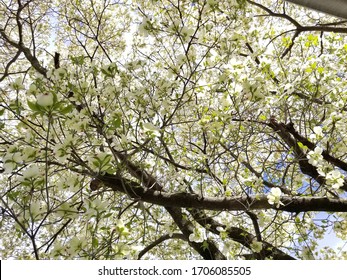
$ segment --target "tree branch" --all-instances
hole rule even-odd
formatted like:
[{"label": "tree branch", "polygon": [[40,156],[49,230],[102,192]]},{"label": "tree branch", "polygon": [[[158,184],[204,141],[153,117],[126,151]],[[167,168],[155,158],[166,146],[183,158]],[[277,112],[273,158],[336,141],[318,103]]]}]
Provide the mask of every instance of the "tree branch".
[{"label": "tree branch", "polygon": [[144,254],[145,254],[156,246],[165,241],[171,239],[180,239],[184,241],[188,241],[187,240],[184,234],[176,233],[171,234],[173,235],[167,234],[166,234],[162,236],[156,240],[139,252],[138,257],[138,259],[141,259]]},{"label": "tree branch", "polygon": [[19,51],[23,52],[28,61],[29,61],[34,68],[36,70],[41,74],[46,77],[47,73],[47,69],[43,67],[35,56],[33,55],[32,54],[29,48],[25,47],[23,43],[17,43],[10,39],[5,32],[4,29],[0,29],[0,33],[3,39],[8,43],[14,47]]},{"label": "tree branch", "polygon": [[[315,150],[316,145],[311,142],[306,138],[300,135],[295,129],[292,123],[288,124],[278,123],[273,117],[268,124],[286,143],[289,147],[293,149],[296,156],[298,160],[301,171],[305,174],[311,177],[321,184],[325,184],[325,179],[319,174],[315,166],[313,166],[309,163],[307,158],[301,149],[298,145],[298,141],[305,145],[311,150]],[[347,171],[347,164],[344,162],[332,156],[325,150],[322,153],[323,158],[330,163],[346,171]],[[347,184],[346,179],[344,185],[339,188],[346,191],[347,191]]]},{"label": "tree branch", "polygon": [[347,199],[342,199],[322,197],[297,197],[285,196],[281,197],[281,202],[285,205],[279,206],[269,204],[266,195],[250,196],[241,196],[228,198],[226,197],[201,197],[200,195],[187,193],[176,193],[172,194],[162,191],[158,191],[152,188],[142,188],[140,184],[130,180],[121,178],[119,176],[107,174],[108,175],[98,175],[97,178],[114,191],[128,194],[132,199],[139,199],[143,201],[167,207],[193,208],[197,209],[214,210],[246,211],[260,209],[271,209],[297,213],[307,211],[320,211],[347,212]]},{"label": "tree branch", "polygon": [[227,226],[218,222],[212,218],[207,216],[203,211],[199,210],[191,210],[189,211],[194,218],[199,224],[207,229],[213,233],[219,235],[220,233],[219,228],[223,228],[227,233],[229,238],[230,238],[234,241],[239,243],[251,250],[251,245],[253,241],[257,241],[262,242],[263,246],[260,253],[255,253],[256,259],[264,259],[267,257],[271,257],[276,260],[293,260],[294,258],[273,246],[269,243],[264,241],[259,241],[257,237],[242,229],[238,227]]},{"label": "tree branch", "polygon": [[214,241],[210,240],[205,240],[209,246],[206,249],[203,242],[193,242],[189,241],[189,235],[193,233],[194,229],[195,228],[191,222],[184,218],[182,212],[180,208],[170,207],[164,207],[169,213],[172,217],[175,222],[182,232],[185,237],[188,241],[189,245],[193,248],[206,260],[225,260],[226,258],[219,250]]}]

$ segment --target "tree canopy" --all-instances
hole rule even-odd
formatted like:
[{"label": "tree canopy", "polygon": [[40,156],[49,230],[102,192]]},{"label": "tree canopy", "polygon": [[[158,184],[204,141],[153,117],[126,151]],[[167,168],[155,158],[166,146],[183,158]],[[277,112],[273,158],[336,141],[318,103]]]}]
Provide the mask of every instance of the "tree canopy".
[{"label": "tree canopy", "polygon": [[2,0],[0,4],[0,220],[0,258],[36,259],[347,259],[346,250],[330,247],[320,248],[319,243],[326,233],[333,233],[344,242],[347,238],[347,84],[346,76],[347,21],[321,14],[282,1],[220,0],[72,0],[68,1]]}]

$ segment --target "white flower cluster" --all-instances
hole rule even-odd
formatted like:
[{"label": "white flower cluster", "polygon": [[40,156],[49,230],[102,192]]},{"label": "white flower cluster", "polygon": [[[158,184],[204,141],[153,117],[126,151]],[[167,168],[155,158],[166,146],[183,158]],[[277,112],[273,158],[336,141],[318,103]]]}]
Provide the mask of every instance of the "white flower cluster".
[{"label": "white flower cluster", "polygon": [[47,77],[53,80],[58,81],[64,79],[67,75],[67,70],[64,68],[60,68],[56,69],[52,69],[47,72]]},{"label": "white flower cluster", "polygon": [[175,224],[174,224],[170,221],[166,221],[164,225],[164,227],[166,231],[169,235],[171,237],[172,237],[175,229]]},{"label": "white flower cluster", "polygon": [[32,201],[30,205],[30,213],[33,218],[34,218],[40,214],[42,210],[41,207],[41,202],[39,201]]},{"label": "white flower cluster", "polygon": [[147,132],[156,136],[160,136],[160,129],[156,126],[151,123],[147,122],[149,123],[143,123],[143,126],[144,132]]},{"label": "white flower cluster", "polygon": [[189,235],[189,241],[192,242],[203,242],[205,240],[204,235],[204,233],[202,229],[197,227],[195,227],[193,233]]},{"label": "white flower cluster", "polygon": [[313,255],[313,253],[309,247],[304,247],[301,253],[302,258],[305,260],[313,260],[315,259]]},{"label": "white flower cluster", "polygon": [[40,175],[40,171],[37,165],[31,165],[30,167],[26,169],[23,173],[23,178],[26,179],[34,178],[39,176]]},{"label": "white flower cluster", "polygon": [[117,219],[119,220],[116,223],[116,230],[118,234],[124,236],[129,235],[129,230],[128,228],[121,219]]},{"label": "white flower cluster", "polygon": [[146,37],[149,33],[152,27],[152,25],[150,19],[148,17],[144,17],[141,24],[139,26],[138,30],[139,34]]},{"label": "white flower cluster", "polygon": [[[323,156],[322,155],[323,150],[321,147],[317,147],[313,150],[315,151],[310,151],[307,156],[308,159],[310,164],[316,167],[318,171],[321,176],[325,176],[327,185],[333,188],[333,189],[337,189],[341,187],[344,183],[344,177],[339,170],[333,168],[330,164],[326,164],[323,160]],[[320,135],[322,129],[315,127],[314,131],[318,135]]]},{"label": "white flower cluster", "polygon": [[[35,156],[37,152],[35,149],[29,146],[22,150],[21,150],[17,147],[13,145],[8,148],[5,154],[2,159],[3,165],[4,173],[10,173],[20,165],[27,163],[35,159]],[[25,170],[23,174],[30,174],[34,172],[34,170],[32,170],[38,168],[36,167],[27,168],[30,170]]]},{"label": "white flower cluster", "polygon": [[191,27],[187,26],[182,26],[180,20],[176,20],[172,22],[174,23],[168,27],[168,31],[173,32],[176,34],[179,33],[184,43],[185,42],[189,42],[195,31],[195,29]]},{"label": "white flower cluster", "polygon": [[308,159],[310,164],[317,167],[319,165],[323,162],[323,158],[322,154],[323,150],[321,147],[317,147],[313,150],[315,151],[310,151],[307,156]]},{"label": "white flower cluster", "polygon": [[76,236],[72,237],[72,238],[69,243],[68,250],[67,250],[71,257],[77,255],[79,251],[80,251],[84,248],[85,248],[87,244],[87,240],[84,238],[79,238]]},{"label": "white flower cluster", "polygon": [[255,253],[260,253],[262,249],[263,245],[263,243],[262,242],[254,241],[251,243],[251,247],[252,251],[257,252]]},{"label": "white flower cluster", "polygon": [[191,38],[191,37],[194,33],[196,31],[192,28],[186,27],[188,26],[183,26],[180,32],[181,35],[184,42],[188,42]]},{"label": "white flower cluster", "polygon": [[270,193],[267,197],[268,201],[269,204],[273,205],[275,204],[277,208],[281,206],[279,205],[284,205],[280,200],[281,195],[282,193],[280,189],[281,188],[276,187],[274,188],[272,188]]},{"label": "white flower cluster", "polygon": [[43,89],[39,90],[36,85],[35,83],[32,83],[27,91],[27,95],[33,95],[36,97],[36,101],[38,105],[45,107],[52,106],[54,103],[54,97],[53,93],[49,92],[48,93],[48,89]]},{"label": "white flower cluster", "polygon": [[335,222],[333,228],[335,233],[337,237],[344,239],[346,239],[347,237],[347,214],[345,213],[341,213],[339,217],[343,219]]},{"label": "white flower cluster", "polygon": [[37,104],[44,107],[51,106],[52,106],[54,101],[53,94],[48,92],[46,93],[42,93],[37,95]]},{"label": "white flower cluster", "polygon": [[257,101],[264,99],[263,88],[258,77],[258,79],[251,80],[245,79],[247,80],[244,80],[242,85],[245,96],[248,100]]},{"label": "white flower cluster", "polygon": [[341,173],[341,172],[335,169],[335,170],[330,171],[326,176],[326,183],[334,189],[337,189],[341,187],[344,183],[344,177]]},{"label": "white flower cluster", "polygon": [[309,136],[309,137],[312,142],[319,140],[321,140],[324,136],[323,132],[323,128],[319,126],[317,126],[313,128],[313,132],[315,132]]},{"label": "white flower cluster", "polygon": [[7,152],[3,158],[3,165],[4,173],[11,173],[17,166],[17,164],[22,163],[23,159],[21,153],[17,151],[12,153],[10,150],[9,152]]},{"label": "white flower cluster", "polygon": [[15,90],[17,91],[25,89],[24,84],[23,86],[22,80],[19,76],[14,82],[10,84],[10,88]]},{"label": "white flower cluster", "polygon": [[67,159],[70,154],[71,150],[71,146],[73,143],[73,139],[74,141],[72,134],[68,133],[66,133],[66,137],[65,138],[61,144],[57,144],[55,145],[53,150],[57,160],[61,163],[64,163]]}]

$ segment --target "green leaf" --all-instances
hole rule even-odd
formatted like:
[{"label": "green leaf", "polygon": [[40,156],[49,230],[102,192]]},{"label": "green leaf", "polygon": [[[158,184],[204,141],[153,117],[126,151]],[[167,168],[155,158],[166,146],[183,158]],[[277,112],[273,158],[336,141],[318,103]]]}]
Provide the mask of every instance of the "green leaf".
[{"label": "green leaf", "polygon": [[121,126],[122,122],[121,118],[119,117],[117,117],[113,119],[112,124],[112,128],[115,129],[119,128]]},{"label": "green leaf", "polygon": [[101,71],[105,76],[109,77],[113,77],[113,75],[111,74],[109,74],[111,73],[105,70],[106,69],[101,69]]},{"label": "green leaf", "polygon": [[13,111],[17,111],[15,112],[19,115],[21,111],[22,108],[21,105],[20,101],[16,100],[16,101],[11,102],[9,106],[11,110],[12,109]]},{"label": "green leaf", "polygon": [[94,237],[93,237],[92,241],[92,245],[93,247],[97,247],[99,243],[98,239]]},{"label": "green leaf", "polygon": [[297,142],[297,143],[299,147],[300,148],[304,151],[307,151],[308,149],[308,147],[302,143],[301,142]]},{"label": "green leaf", "polygon": [[58,100],[57,95],[54,91],[53,93],[53,104],[56,104]]},{"label": "green leaf", "polygon": [[27,103],[28,106],[32,111],[37,112],[41,112],[42,110],[41,106],[40,106],[36,103],[34,103],[28,100]]},{"label": "green leaf", "polygon": [[204,250],[208,250],[209,246],[208,242],[205,240],[204,241],[202,245],[202,249]]},{"label": "green leaf", "polygon": [[74,56],[76,57],[71,56],[70,58],[73,64],[76,65],[83,65],[84,63],[84,58],[85,60],[84,56]]},{"label": "green leaf", "polygon": [[24,180],[24,182],[23,180],[21,184],[24,186],[30,186],[33,184],[28,180]]},{"label": "green leaf", "polygon": [[14,201],[17,200],[18,196],[21,195],[21,192],[17,191],[13,191],[13,192],[8,193],[8,198]]},{"label": "green leaf", "polygon": [[73,106],[71,105],[69,105],[60,109],[60,113],[64,114],[64,115],[69,113],[73,110]]},{"label": "green leaf", "polygon": [[265,115],[261,115],[259,116],[260,120],[265,121],[267,120],[267,117]]},{"label": "green leaf", "polygon": [[73,84],[69,82],[68,83],[68,89],[73,92],[78,92],[78,88]]}]

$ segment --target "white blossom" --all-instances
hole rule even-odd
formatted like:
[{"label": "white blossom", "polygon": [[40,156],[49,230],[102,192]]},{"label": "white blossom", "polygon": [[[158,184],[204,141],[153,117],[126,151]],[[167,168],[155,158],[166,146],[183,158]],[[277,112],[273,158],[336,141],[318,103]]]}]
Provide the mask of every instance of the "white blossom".
[{"label": "white blossom", "polygon": [[267,196],[268,202],[268,203],[272,205],[276,204],[276,207],[279,207],[280,205],[284,205],[280,200],[281,195],[282,193],[280,189],[281,188],[276,187],[271,189],[271,193]]},{"label": "white blossom", "polygon": [[37,177],[40,173],[39,169],[37,165],[32,165],[23,172],[23,176],[24,178],[28,178]]},{"label": "white blossom", "polygon": [[315,166],[318,166],[323,160],[322,154],[323,150],[321,147],[317,147],[313,150],[315,151],[310,151],[307,156],[307,158],[310,160],[308,161],[311,165]]},{"label": "white blossom", "polygon": [[139,34],[143,36],[147,37],[151,28],[151,23],[149,18],[148,17],[144,17],[142,23],[139,25],[138,30]]},{"label": "white blossom", "polygon": [[63,79],[66,75],[67,73],[66,69],[62,68],[59,68],[55,70],[54,73],[54,77],[56,81]]},{"label": "white blossom", "polygon": [[322,127],[318,126],[317,126],[313,128],[314,133],[318,136],[323,137],[323,132]]},{"label": "white blossom", "polygon": [[327,183],[329,186],[330,184],[333,189],[337,189],[341,187],[344,183],[344,178],[340,171],[336,170],[331,170],[326,176]]},{"label": "white blossom", "polygon": [[29,87],[28,91],[27,89],[27,93],[28,95],[32,94],[36,94],[37,92],[37,88],[35,84],[31,84]]},{"label": "white blossom", "polygon": [[16,167],[16,164],[14,162],[10,161],[9,162],[5,162],[3,165],[4,173],[7,174],[11,173]]},{"label": "white blossom", "polygon": [[160,136],[160,129],[151,123],[144,123],[143,126],[145,132],[152,132],[154,135],[159,136]]},{"label": "white blossom", "polygon": [[32,203],[31,201],[30,208],[30,212],[32,216],[33,217],[37,216],[40,212],[40,209],[41,205],[39,201],[33,201]]},{"label": "white blossom", "polygon": [[15,90],[20,90],[25,89],[24,84],[23,86],[22,80],[19,76],[14,82],[10,84],[10,88],[14,89]]},{"label": "white blossom", "polygon": [[204,240],[204,236],[203,231],[199,228],[194,228],[193,234],[192,232],[189,236],[189,241],[192,242],[203,242]]},{"label": "white blossom", "polygon": [[118,219],[116,223],[116,230],[119,234],[125,236],[123,235],[127,235],[129,234],[129,230],[124,223],[123,220],[119,219]]},{"label": "white blossom", "polygon": [[179,54],[177,57],[177,63],[180,67],[186,60],[186,56],[183,54]]},{"label": "white blossom", "polygon": [[306,260],[313,260],[315,259],[310,248],[306,247],[302,250],[302,253],[301,254],[303,259]]},{"label": "white blossom", "polygon": [[184,41],[187,42],[191,39],[191,37],[194,33],[194,29],[192,28],[188,28],[187,26],[183,26],[180,32],[182,36]]},{"label": "white blossom", "polygon": [[37,104],[44,107],[51,106],[53,105],[53,100],[54,102],[53,95],[52,93],[43,93],[38,95],[37,96]]},{"label": "white blossom", "polygon": [[251,248],[254,252],[258,253],[261,252],[263,245],[263,243],[258,241],[253,241],[251,244]]}]

